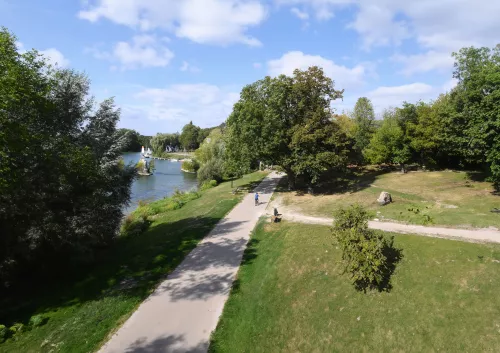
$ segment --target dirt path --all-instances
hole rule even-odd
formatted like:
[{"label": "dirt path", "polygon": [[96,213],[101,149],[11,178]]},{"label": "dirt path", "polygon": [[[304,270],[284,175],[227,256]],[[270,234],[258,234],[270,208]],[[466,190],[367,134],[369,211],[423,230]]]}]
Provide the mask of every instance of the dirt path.
[{"label": "dirt path", "polygon": [[101,349],[99,353],[146,353],[150,352],[173,353],[191,352],[204,353],[208,348],[210,334],[215,328],[229,294],[231,286],[235,278],[251,232],[260,218],[265,212],[266,207],[280,178],[276,173],[270,173],[257,188],[260,195],[260,204],[255,206],[253,193],[248,194],[199,244],[152,294],[141,304],[137,310]]},{"label": "dirt path", "polygon": [[[390,222],[370,221],[369,228],[391,232],[407,234],[413,234],[434,237],[479,242],[489,242],[500,243],[500,231],[493,229],[477,229],[471,230],[422,226],[416,225],[410,225]],[[279,212],[283,214],[283,219],[302,223],[319,224],[332,226],[333,218],[326,218],[309,216],[298,213],[281,205],[278,208]],[[274,205],[271,204],[269,209],[272,211]]]}]

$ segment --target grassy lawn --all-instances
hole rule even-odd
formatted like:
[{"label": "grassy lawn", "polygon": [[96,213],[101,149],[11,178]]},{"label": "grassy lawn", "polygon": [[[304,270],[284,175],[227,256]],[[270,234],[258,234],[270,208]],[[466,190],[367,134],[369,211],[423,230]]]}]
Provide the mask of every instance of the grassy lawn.
[{"label": "grassy lawn", "polygon": [[[179,210],[170,210],[160,207],[160,213],[154,216],[152,223],[147,231],[135,237],[121,238],[115,246],[102,254],[92,268],[82,268],[72,281],[62,281],[48,284],[42,288],[37,289],[30,287],[28,291],[0,301],[0,323],[11,326],[14,322],[27,323],[32,315],[42,314],[50,319],[45,325],[24,333],[0,345],[0,352],[93,352],[105,341],[108,334],[127,319],[134,310],[166,275],[170,273],[210,230],[239,202],[243,195],[232,195],[230,183],[224,183],[217,187],[203,192],[201,197],[188,202]],[[234,182],[235,187],[245,185],[250,188],[264,177],[266,173],[254,173]]]},{"label": "grassy lawn", "polygon": [[194,156],[194,152],[183,152],[173,153],[165,152],[158,156],[157,157],[172,159],[176,159],[181,160],[179,159],[193,158]]},{"label": "grassy lawn", "polygon": [[403,257],[392,278],[393,289],[389,292],[370,292],[366,294],[355,291],[346,275],[342,274],[340,263],[341,253],[333,244],[329,227],[284,222],[279,224],[260,223],[253,235],[237,280],[217,328],[212,337],[210,352],[389,352],[497,352],[500,345],[500,307],[498,298],[500,291],[500,246],[476,244],[408,235],[396,235],[395,245],[403,250]]},{"label": "grassy lawn", "polygon": [[[393,220],[415,224],[469,227],[487,227],[492,226],[500,228],[500,215],[489,211],[495,207],[500,208],[500,197],[495,195],[491,183],[471,180],[465,172],[441,171],[443,172],[411,172],[407,174],[391,173],[377,175],[368,173],[360,176],[352,181],[351,185],[329,189],[327,194],[312,196],[307,194],[301,195],[294,192],[280,192],[281,202],[299,212],[309,215],[330,217],[334,209],[356,203],[363,205],[381,220]],[[391,193],[394,203],[384,206],[379,206],[376,201],[382,190]]]}]

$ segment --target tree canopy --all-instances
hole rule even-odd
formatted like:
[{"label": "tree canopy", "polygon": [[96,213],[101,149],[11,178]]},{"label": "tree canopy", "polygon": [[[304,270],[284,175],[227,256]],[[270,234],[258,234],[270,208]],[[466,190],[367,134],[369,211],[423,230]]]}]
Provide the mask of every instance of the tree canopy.
[{"label": "tree canopy", "polygon": [[375,124],[374,126],[375,116],[373,106],[370,100],[366,97],[362,97],[357,100],[354,108],[353,115],[354,121],[356,125],[354,136],[355,143],[354,147],[359,155],[362,156],[362,152],[368,145],[373,134],[375,130]]},{"label": "tree canopy", "polygon": [[0,32],[0,246],[0,282],[5,285],[17,274],[26,269],[48,269],[50,265],[66,259],[90,256],[94,248],[108,244],[116,235],[122,216],[122,208],[129,200],[131,183],[135,176],[134,168],[123,164],[121,153],[126,143],[124,136],[117,133],[116,124],[120,116],[111,99],[105,100],[96,107],[89,95],[90,84],[86,76],[70,70],[53,70],[35,50],[19,54],[16,45],[16,38],[3,28]]},{"label": "tree canopy", "polygon": [[346,136],[332,117],[330,104],[334,100],[342,97],[343,91],[335,90],[333,81],[324,74],[323,70],[317,67],[312,67],[305,71],[295,70],[292,77],[282,75],[275,78],[267,77],[243,88],[240,100],[235,104],[234,109],[227,121],[228,135],[227,139],[228,159],[233,160],[232,165],[240,165],[239,169],[249,169],[252,163],[258,160],[277,165],[287,171],[290,187],[294,188],[297,175],[309,182],[315,183],[323,171],[333,168],[343,168],[347,162]]}]

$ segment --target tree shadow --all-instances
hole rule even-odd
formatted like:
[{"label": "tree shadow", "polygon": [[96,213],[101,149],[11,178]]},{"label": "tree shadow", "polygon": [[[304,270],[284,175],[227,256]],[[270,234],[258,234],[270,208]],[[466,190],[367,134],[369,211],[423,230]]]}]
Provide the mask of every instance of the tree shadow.
[{"label": "tree shadow", "polygon": [[[239,265],[232,257],[237,250],[242,254],[247,241],[229,241],[223,238],[225,234],[241,226],[242,222],[229,222],[218,224],[216,232],[210,232],[221,220],[216,217],[192,217],[169,223],[163,223],[152,227],[137,237],[126,237],[118,239],[114,245],[107,249],[103,249],[96,256],[93,263],[85,266],[81,265],[77,268],[68,268],[66,273],[63,272],[52,277],[40,279],[34,278],[26,280],[23,284],[7,292],[2,290],[0,301],[0,323],[10,325],[15,322],[28,323],[31,316],[58,310],[62,308],[114,296],[133,297],[143,301],[158,283],[174,270],[208,233],[211,243],[204,245],[205,252],[203,258],[196,258],[195,269],[201,271],[208,266],[225,266],[230,267]],[[219,292],[225,290],[223,286],[229,287],[231,278],[224,276],[220,278],[203,278],[202,284],[188,292],[178,294],[197,296],[204,292]],[[218,256],[222,252],[226,256],[211,262],[209,260],[210,256]],[[215,281],[211,289],[207,283]]]},{"label": "tree shadow", "polygon": [[391,281],[393,275],[399,262],[403,259],[403,253],[402,249],[396,248],[393,243],[393,239],[386,243],[382,251],[387,260],[386,265],[383,269],[381,274],[383,279],[378,283],[369,282],[363,281],[356,281],[354,285],[356,290],[366,293],[369,290],[376,290],[380,292],[390,292],[393,287]]},{"label": "tree shadow", "polygon": [[149,341],[144,337],[137,340],[123,351],[126,353],[156,353],[160,352],[165,353],[202,353],[207,351],[208,347],[208,341],[203,341],[192,347],[186,347],[185,338],[181,335],[174,336],[174,335],[162,337]]}]

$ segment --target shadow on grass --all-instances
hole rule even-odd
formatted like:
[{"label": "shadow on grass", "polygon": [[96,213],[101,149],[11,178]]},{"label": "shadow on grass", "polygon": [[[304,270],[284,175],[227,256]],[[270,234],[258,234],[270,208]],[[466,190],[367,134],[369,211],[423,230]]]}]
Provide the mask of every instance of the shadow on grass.
[{"label": "shadow on grass", "polygon": [[390,292],[393,287],[391,281],[393,275],[399,262],[403,259],[403,254],[402,249],[396,248],[393,244],[392,240],[387,244],[385,245],[382,251],[387,260],[386,266],[383,269],[381,274],[382,280],[378,283],[369,282],[363,281],[356,281],[354,285],[356,290],[366,293],[369,290],[376,290],[380,292]]},{"label": "shadow on grass", "polygon": [[[163,223],[152,227],[142,234],[132,238],[119,238],[113,246],[101,252],[92,265],[69,269],[71,276],[62,275],[41,281],[26,281],[24,286],[20,286],[8,293],[3,293],[0,302],[0,323],[9,325],[15,322],[28,323],[31,316],[57,310],[66,307],[114,296],[134,297],[142,300],[147,297],[153,287],[176,268],[188,253],[195,248],[199,241],[213,229],[220,219],[216,217],[192,217],[169,223]],[[239,222],[225,223],[220,229],[222,234],[239,226]],[[224,244],[220,246],[235,246],[235,244]]]},{"label": "shadow on grass", "polygon": [[306,194],[321,195],[330,195],[349,192],[354,193],[370,187],[375,181],[377,176],[394,171],[396,168],[392,166],[380,166],[375,168],[353,167],[347,168],[347,170],[342,172],[336,171],[331,171],[324,173],[314,185],[310,186],[303,180],[297,177],[297,186],[295,190],[290,190],[288,186],[288,180],[287,176],[282,178],[276,189],[277,192],[295,192],[295,196],[302,196]]}]

